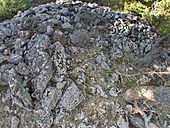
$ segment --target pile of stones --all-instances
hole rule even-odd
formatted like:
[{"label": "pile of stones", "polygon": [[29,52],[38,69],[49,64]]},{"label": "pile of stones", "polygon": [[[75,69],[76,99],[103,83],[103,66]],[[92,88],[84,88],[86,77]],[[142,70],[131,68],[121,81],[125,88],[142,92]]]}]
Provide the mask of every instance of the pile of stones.
[{"label": "pile of stones", "polygon": [[[4,114],[0,123],[0,127],[9,127],[13,128],[17,127],[26,128],[49,128],[57,126],[63,128],[69,127],[90,128],[100,127],[117,128],[129,128],[129,122],[122,116],[123,110],[119,103],[113,102],[113,98],[118,97],[123,90],[114,86],[121,81],[120,75],[112,72],[108,78],[103,79],[102,75],[114,68],[120,68],[124,71],[131,70],[126,67],[127,62],[134,61],[144,56],[151,51],[159,36],[149,25],[147,22],[140,20],[137,16],[113,11],[110,8],[98,6],[97,4],[79,2],[63,2],[50,3],[30,9],[24,12],[20,12],[12,19],[0,23],[0,88],[7,88],[6,93],[0,95],[2,99],[1,107]],[[98,120],[90,123],[90,118],[88,114],[80,110],[87,109],[97,110],[98,106],[97,103],[107,104],[113,107],[114,113],[119,113],[114,120],[118,117],[117,122],[107,123],[106,121],[111,119]],[[107,113],[102,108],[100,113]],[[103,88],[109,89],[108,94]],[[92,95],[96,98],[91,99]],[[96,76],[99,78],[97,82]],[[98,100],[96,95],[99,95]],[[110,83],[108,86],[108,80]]]}]

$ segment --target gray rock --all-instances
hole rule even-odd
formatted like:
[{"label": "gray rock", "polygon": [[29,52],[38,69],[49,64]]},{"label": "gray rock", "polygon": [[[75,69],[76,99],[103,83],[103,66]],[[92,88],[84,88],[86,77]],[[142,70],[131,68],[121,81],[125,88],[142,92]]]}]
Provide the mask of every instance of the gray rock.
[{"label": "gray rock", "polygon": [[47,87],[43,95],[43,98],[41,102],[42,102],[42,108],[48,112],[49,112],[54,109],[62,94],[62,91],[54,87]]},{"label": "gray rock", "polygon": [[[41,71],[41,70],[48,70],[52,67],[49,67],[53,64],[50,63],[52,63],[50,58],[48,54],[45,52],[40,51],[36,49],[32,49],[28,51],[27,52],[25,57],[26,59],[26,61],[29,67],[30,65],[31,69],[32,74],[33,73],[37,73]],[[46,69],[45,69],[45,67],[48,68]],[[48,67],[47,67],[45,66],[50,66]]]},{"label": "gray rock", "polygon": [[107,94],[105,92],[101,86],[100,85],[96,85],[96,90],[97,94],[98,94],[102,97],[104,98],[108,98]]},{"label": "gray rock", "polygon": [[[57,80],[56,87],[57,88],[61,90],[66,86],[67,81],[63,80],[61,82],[59,77]],[[65,77],[63,76],[62,76],[60,77]]]},{"label": "gray rock", "polygon": [[0,81],[1,85],[9,85],[9,83],[8,83],[10,72],[9,74],[10,69],[14,68],[14,65],[12,64],[4,64],[6,65],[2,65],[0,68]]},{"label": "gray rock", "polygon": [[18,64],[23,61],[23,57],[20,55],[15,54],[11,54],[8,60],[9,62],[14,64]]},{"label": "gray rock", "polygon": [[[35,76],[33,80],[32,78],[32,80],[35,90],[32,95],[34,97],[38,99],[41,99],[45,88],[46,88],[47,85],[52,76],[52,61],[50,59],[46,58],[46,59],[42,65],[40,66],[42,66],[41,69],[42,67],[41,71],[37,70],[39,71],[39,75]],[[38,67],[41,65],[37,65]]]},{"label": "gray rock", "polygon": [[42,21],[46,21],[52,17],[46,13],[38,14],[37,12],[36,17]]},{"label": "gray rock", "polygon": [[2,33],[4,32],[0,31],[0,36],[1,38],[0,39],[3,40],[7,37]]},{"label": "gray rock", "polygon": [[14,44],[15,50],[22,48],[25,43],[26,42],[22,41],[19,37],[18,40],[17,38]]},{"label": "gray rock", "polygon": [[35,123],[36,128],[51,128],[53,121],[53,115],[50,113],[48,113],[42,109],[36,109],[38,110],[34,110],[34,118],[33,116],[34,121],[36,124]]},{"label": "gray rock", "polygon": [[0,63],[2,63],[7,60],[8,60],[8,57],[4,56],[5,55],[0,54]]},{"label": "gray rock", "polygon": [[35,12],[41,14],[47,12],[49,10],[45,7],[43,7],[41,8]]},{"label": "gray rock", "polygon": [[22,75],[29,75],[30,71],[30,67],[28,66],[24,63],[19,63],[15,68],[18,73]]},{"label": "gray rock", "polygon": [[21,26],[20,24],[21,29],[25,30],[29,30],[35,26],[35,24],[37,24],[39,20],[37,17],[23,17],[21,20]]},{"label": "gray rock", "polygon": [[85,98],[83,95],[83,94],[77,87],[75,83],[70,83],[70,85],[66,90],[62,97],[61,98],[60,102],[59,103],[60,106],[64,107],[67,111],[71,111],[81,103]]},{"label": "gray rock", "polygon": [[5,44],[0,43],[0,52],[1,52],[6,48]]},{"label": "gray rock", "polygon": [[80,123],[77,128],[96,128],[96,126],[94,125],[87,125],[84,123]]},{"label": "gray rock", "polygon": [[19,124],[19,119],[15,116],[13,116],[11,120],[11,127],[9,128],[17,128]]},{"label": "gray rock", "polygon": [[79,29],[81,30],[76,30],[72,33],[74,34],[71,34],[70,38],[72,43],[76,45],[84,45],[82,46],[89,44],[90,40],[90,37],[87,31],[83,29]]},{"label": "gray rock", "polygon": [[109,91],[109,94],[114,97],[117,97],[119,92],[115,89],[113,88],[112,87]]},{"label": "gray rock", "polygon": [[98,5],[94,3],[88,3],[88,7],[92,8],[93,9],[97,7]]},{"label": "gray rock", "polygon": [[151,43],[150,45],[149,43],[146,47],[144,52],[145,54],[149,52],[150,50],[151,52],[152,47]]},{"label": "gray rock", "polygon": [[95,59],[96,63],[102,68],[105,69],[109,69],[109,67],[107,63],[106,62],[106,58],[103,52],[99,53]]},{"label": "gray rock", "polygon": [[[86,24],[92,24],[99,16],[98,15],[94,13],[85,12],[81,14],[80,17],[81,22],[82,21]],[[86,9],[86,11],[87,11],[87,10]]]},{"label": "gray rock", "polygon": [[56,68],[57,69],[57,73],[58,75],[62,75],[66,73],[66,58],[65,49],[61,44],[60,42],[57,42],[52,45],[52,50],[53,48],[54,52],[52,56],[52,61],[53,61]]},{"label": "gray rock", "polygon": [[78,67],[79,68],[75,68],[71,73],[76,80],[75,81],[76,84],[78,85],[82,85],[82,87],[86,80],[85,75],[84,73],[86,72],[84,70]]},{"label": "gray rock", "polygon": [[76,28],[82,28],[82,24],[78,23],[76,23]]},{"label": "gray rock", "polygon": [[108,12],[105,16],[107,19],[111,19],[114,15],[112,12]]},{"label": "gray rock", "polygon": [[14,99],[12,99],[14,104],[15,104],[22,108],[26,108],[27,109],[29,107],[33,106],[32,98],[31,97],[27,90],[23,87],[23,84],[26,84],[22,81],[22,77],[18,75],[14,69],[11,69],[9,70],[8,83],[10,87],[11,93],[11,97]]},{"label": "gray rock", "polygon": [[111,75],[111,77],[110,82],[113,83],[119,82],[119,78],[118,74],[114,73]]},{"label": "gray rock", "polygon": [[120,58],[123,57],[123,53],[121,49],[116,49],[114,48],[110,50],[110,55],[112,59]]},{"label": "gray rock", "polygon": [[50,19],[49,19],[46,21],[55,25],[59,24],[60,22],[60,18],[61,16],[60,15],[56,15],[54,18]]},{"label": "gray rock", "polygon": [[64,4],[69,3],[73,2],[71,1],[73,0],[57,0],[56,2]]},{"label": "gray rock", "polygon": [[[149,128],[158,128],[155,124],[151,123],[149,123]],[[168,125],[168,127],[169,127],[169,126]]]},{"label": "gray rock", "polygon": [[128,36],[130,33],[130,29],[124,29],[126,30],[122,33],[126,36]]},{"label": "gray rock", "polygon": [[47,33],[50,37],[51,36],[54,34],[54,29],[50,26],[48,26],[47,29]]},{"label": "gray rock", "polygon": [[[19,35],[20,39],[18,40],[24,39],[22,40],[26,40],[30,38],[31,38],[31,37],[33,33],[34,32],[28,31],[30,30],[26,30],[24,31],[20,31],[20,37]],[[16,41],[17,41],[17,40],[16,39]],[[25,43],[25,42],[24,41],[24,43]]]},{"label": "gray rock", "polygon": [[12,31],[13,30],[3,27],[0,28],[0,29],[4,36],[10,37],[9,36],[11,35]]},{"label": "gray rock", "polygon": [[59,14],[60,13],[63,15],[68,15],[70,12],[68,8],[61,8],[63,9],[59,10]]},{"label": "gray rock", "polygon": [[95,10],[98,15],[103,15],[103,14],[105,10],[104,8],[99,7],[98,6]]},{"label": "gray rock", "polygon": [[61,16],[61,21],[65,23],[69,23],[70,22],[70,18],[69,17]]},{"label": "gray rock", "polygon": [[64,45],[67,41],[66,36],[61,30],[55,30],[53,37],[53,41],[56,42],[58,41],[63,43]]},{"label": "gray rock", "polygon": [[154,93],[156,101],[162,105],[166,108],[169,108],[170,109],[169,105],[170,103],[170,97],[169,99],[170,95],[170,88],[168,87],[161,87],[159,88],[155,88],[155,92]]},{"label": "gray rock", "polygon": [[122,115],[120,115],[117,121],[117,126],[120,128],[129,128],[129,122],[126,121]]},{"label": "gray rock", "polygon": [[18,98],[19,101],[20,99],[23,104],[24,109],[26,106],[26,110],[27,108],[32,109],[33,103],[32,99],[29,93],[28,94],[28,89],[27,91],[24,87],[20,87],[16,93],[15,95],[18,96],[19,100]]},{"label": "gray rock", "polygon": [[54,122],[54,124],[59,124],[61,119],[65,116],[68,115],[69,115],[69,114],[65,108],[61,106],[59,107],[58,105],[56,112],[56,116]]},{"label": "gray rock", "polygon": [[73,26],[69,23],[66,23],[62,24],[62,29],[68,31],[72,31],[73,30]]},{"label": "gray rock", "polygon": [[46,32],[47,32],[47,25],[44,23],[41,23],[37,24],[37,27],[35,29],[37,32],[42,34]]},{"label": "gray rock", "polygon": [[131,115],[129,118],[129,120],[132,126],[135,127],[141,128],[145,128],[145,124],[142,118],[138,116]]},{"label": "gray rock", "polygon": [[[117,70],[125,74],[131,57],[134,59],[143,56],[149,55],[151,49],[155,43],[157,35],[147,23],[139,20],[136,16],[132,16],[119,12],[115,12],[108,8],[104,7],[100,7],[96,4],[70,1],[68,0],[54,3],[50,3],[32,8],[24,12],[20,12],[12,19],[0,23],[0,92],[4,93],[5,87],[9,86],[8,95],[12,105],[4,101],[9,108],[6,113],[7,117],[2,117],[2,120],[11,120],[12,127],[48,128],[53,127],[52,123],[62,124],[62,128],[69,127],[89,127],[93,128],[98,127],[102,123],[101,127],[109,127],[117,125],[120,128],[128,128],[128,121],[123,117],[127,115],[121,115],[124,111],[124,109],[112,103],[113,97],[108,97],[107,92],[111,95],[119,98],[119,94],[120,90],[113,88],[121,82],[126,82],[126,78],[117,73],[115,75],[112,71]],[[166,88],[154,93],[157,101],[168,109],[169,97],[169,89]],[[78,120],[78,122],[74,120],[75,114],[71,113],[78,105],[84,101],[86,94],[89,99],[84,103],[83,110],[88,117]],[[108,113],[110,109],[116,112],[118,119],[116,124],[114,120],[113,114]],[[167,53],[159,55],[163,58],[168,58],[169,54],[169,50],[163,49]],[[124,63],[116,66],[116,61],[123,58]],[[132,97],[125,95],[125,101],[130,102]],[[59,120],[70,113],[69,120],[65,119]],[[91,87],[93,95],[88,94]],[[137,99],[136,93],[130,93]],[[162,69],[167,69],[167,66],[162,66]],[[94,125],[88,123],[89,121],[94,122]],[[13,114],[17,117],[12,118]],[[169,62],[168,59],[163,59]],[[142,98],[147,98],[143,96]]]},{"label": "gray rock", "polygon": [[32,49],[35,48],[41,50],[45,50],[49,47],[50,43],[50,39],[47,35],[43,34],[37,34],[33,35],[33,36],[28,44],[28,48],[30,49],[31,47]]}]

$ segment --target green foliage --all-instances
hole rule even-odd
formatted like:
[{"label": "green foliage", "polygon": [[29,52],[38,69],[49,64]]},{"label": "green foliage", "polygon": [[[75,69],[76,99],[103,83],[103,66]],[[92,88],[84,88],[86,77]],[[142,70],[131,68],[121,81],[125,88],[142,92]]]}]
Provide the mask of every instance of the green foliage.
[{"label": "green foliage", "polygon": [[125,11],[128,12],[133,12],[139,15],[140,16],[144,17],[145,16],[149,13],[149,8],[148,8],[144,5],[141,3],[133,2],[131,3],[126,3],[125,6]]},{"label": "green foliage", "polygon": [[141,0],[141,2],[134,1],[130,0],[127,0],[124,6],[124,11],[128,13],[133,12],[140,16],[141,16],[142,19],[146,20],[153,26],[159,30],[159,31],[162,35],[166,35],[166,34],[170,33],[170,1],[168,0],[161,0],[157,1],[151,0]]},{"label": "green foliage", "polygon": [[154,2],[154,0],[143,0],[143,2],[147,3],[152,2]]},{"label": "green foliage", "polygon": [[155,0],[141,0],[141,3],[145,5],[150,6],[154,3]]},{"label": "green foliage", "polygon": [[156,16],[155,15],[151,15],[148,20],[151,25],[154,26],[156,27],[154,28],[158,28],[157,29],[162,35],[166,35],[166,34],[170,33],[170,16],[165,15],[161,14]]},{"label": "green foliage", "polygon": [[102,0],[105,1],[105,5],[110,7],[111,8],[115,10],[119,10],[122,11],[124,7],[125,1],[126,0]]},{"label": "green foliage", "polygon": [[18,12],[18,11],[26,9],[30,4],[31,2],[31,0],[0,0],[0,18],[7,17],[13,14]]}]

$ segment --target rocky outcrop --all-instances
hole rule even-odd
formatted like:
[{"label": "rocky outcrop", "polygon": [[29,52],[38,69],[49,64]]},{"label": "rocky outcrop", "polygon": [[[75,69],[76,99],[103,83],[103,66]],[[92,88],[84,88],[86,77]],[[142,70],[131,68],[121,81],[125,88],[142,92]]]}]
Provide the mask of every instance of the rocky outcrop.
[{"label": "rocky outcrop", "polygon": [[[57,125],[63,128],[70,127],[81,127],[85,128],[90,127],[99,127],[101,122],[104,121],[101,127],[116,127],[116,122],[112,121],[100,113],[108,114],[110,108],[113,117],[116,118],[115,113],[119,113],[117,119],[118,119],[117,126],[121,128],[129,127],[128,121],[122,117],[123,112],[119,104],[111,99],[118,97],[123,90],[115,86],[122,82],[119,74],[115,72],[115,68],[128,71],[133,68],[125,67],[126,63],[131,61],[131,63],[144,56],[151,51],[159,36],[152,29],[146,22],[142,21],[135,16],[113,11],[109,8],[105,7],[101,7],[96,4],[77,2],[68,2],[62,3],[58,2],[41,5],[23,12],[19,12],[13,19],[0,23],[0,87],[9,87],[8,92],[1,102],[6,104],[5,111],[10,113],[11,127],[24,127],[49,128]],[[80,113],[76,116],[70,117],[70,119],[77,119],[78,124],[72,123],[69,120],[62,124],[62,119],[73,114],[80,105],[84,104]],[[8,122],[1,121],[0,126],[10,127]],[[95,115],[90,117],[94,112],[99,114],[102,120],[96,121],[98,117]],[[90,119],[95,121],[91,124],[87,125]],[[89,115],[82,114],[84,109]],[[106,105],[106,111],[101,105]],[[100,98],[96,98],[97,94]],[[89,108],[92,108],[89,113]],[[92,95],[96,97],[91,98]]]}]

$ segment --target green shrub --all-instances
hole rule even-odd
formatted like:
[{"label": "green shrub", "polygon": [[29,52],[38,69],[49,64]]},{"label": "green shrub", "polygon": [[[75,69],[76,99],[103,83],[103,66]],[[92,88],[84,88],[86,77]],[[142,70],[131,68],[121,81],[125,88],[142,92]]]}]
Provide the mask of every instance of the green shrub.
[{"label": "green shrub", "polygon": [[154,8],[149,9],[151,10],[149,14],[148,20],[150,24],[154,26],[159,30],[162,35],[166,35],[166,34],[170,33],[170,1],[168,0],[162,0],[158,2],[156,2],[152,5],[154,5]]},{"label": "green shrub", "polygon": [[0,18],[7,17],[8,17],[13,14],[17,13],[18,11],[26,9],[30,4],[31,2],[31,0],[0,0]]},{"label": "green shrub", "polygon": [[140,16],[144,17],[144,16],[148,15],[149,11],[149,8],[141,3],[133,2],[129,3],[126,3],[124,9],[125,7],[125,11],[128,12],[133,12],[139,15]]},{"label": "green shrub", "polygon": [[155,0],[141,0],[141,3],[145,5],[150,6],[154,3]]},{"label": "green shrub", "polygon": [[133,12],[134,12],[138,15],[141,16],[142,19],[146,20],[151,24],[149,25],[156,27],[162,35],[170,33],[170,1],[168,0],[161,0],[157,1],[149,0],[141,0],[141,2],[138,2],[134,0],[127,0],[124,6],[124,11],[128,13]]}]

